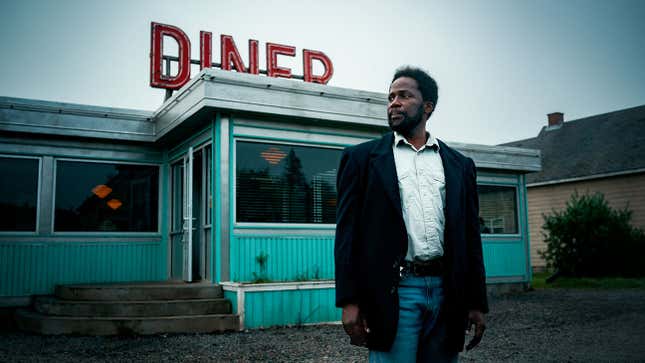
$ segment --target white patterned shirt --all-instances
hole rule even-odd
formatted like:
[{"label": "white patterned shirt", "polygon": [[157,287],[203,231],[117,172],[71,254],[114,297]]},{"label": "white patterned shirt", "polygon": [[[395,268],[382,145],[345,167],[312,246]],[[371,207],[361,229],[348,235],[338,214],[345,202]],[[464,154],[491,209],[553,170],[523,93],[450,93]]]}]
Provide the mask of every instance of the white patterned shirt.
[{"label": "white patterned shirt", "polygon": [[418,150],[401,135],[395,132],[393,150],[402,206],[402,213],[408,236],[408,251],[405,259],[409,261],[418,260],[427,260],[443,256],[443,245],[445,218],[444,212],[445,206],[445,176],[443,166],[439,152],[439,144],[433,136],[427,133],[427,142]]}]

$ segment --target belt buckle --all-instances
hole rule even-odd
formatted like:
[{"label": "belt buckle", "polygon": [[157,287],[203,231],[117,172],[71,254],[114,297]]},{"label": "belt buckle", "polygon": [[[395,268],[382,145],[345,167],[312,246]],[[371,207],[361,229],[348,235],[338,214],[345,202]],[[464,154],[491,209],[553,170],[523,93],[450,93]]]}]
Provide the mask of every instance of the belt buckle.
[{"label": "belt buckle", "polygon": [[410,261],[412,262],[409,262],[409,270],[412,275],[418,276],[422,276],[423,270],[425,266],[424,266],[421,264],[414,261]]},{"label": "belt buckle", "polygon": [[419,265],[412,262],[411,266],[411,270],[412,274],[416,276],[420,276],[419,273],[420,273],[419,268],[420,267]]},{"label": "belt buckle", "polygon": [[436,273],[442,269],[441,264],[441,259],[431,259],[433,260],[424,261],[417,263],[411,262],[411,269],[412,273],[418,276],[430,276]]}]

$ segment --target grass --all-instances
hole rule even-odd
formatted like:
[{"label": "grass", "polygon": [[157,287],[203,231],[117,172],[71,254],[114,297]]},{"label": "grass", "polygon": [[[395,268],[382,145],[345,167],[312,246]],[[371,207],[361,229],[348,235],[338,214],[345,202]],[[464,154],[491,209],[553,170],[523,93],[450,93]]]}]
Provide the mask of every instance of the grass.
[{"label": "grass", "polygon": [[546,280],[552,273],[544,272],[542,273],[534,273],[533,276],[532,287],[536,289],[555,288],[570,288],[593,289],[627,289],[632,288],[641,289],[645,289],[645,278],[632,278],[610,277],[595,278],[575,277],[559,277],[553,282],[547,285]]}]

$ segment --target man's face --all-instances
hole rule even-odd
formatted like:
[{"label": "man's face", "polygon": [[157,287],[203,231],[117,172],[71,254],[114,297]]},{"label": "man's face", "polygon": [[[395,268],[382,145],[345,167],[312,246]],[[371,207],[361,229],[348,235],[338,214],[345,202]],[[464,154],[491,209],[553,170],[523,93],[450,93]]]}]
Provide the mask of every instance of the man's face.
[{"label": "man's face", "polygon": [[416,80],[409,77],[399,77],[391,84],[388,99],[388,122],[391,129],[404,135],[410,135],[415,128],[422,122],[425,121],[432,110],[432,102],[424,102]]}]

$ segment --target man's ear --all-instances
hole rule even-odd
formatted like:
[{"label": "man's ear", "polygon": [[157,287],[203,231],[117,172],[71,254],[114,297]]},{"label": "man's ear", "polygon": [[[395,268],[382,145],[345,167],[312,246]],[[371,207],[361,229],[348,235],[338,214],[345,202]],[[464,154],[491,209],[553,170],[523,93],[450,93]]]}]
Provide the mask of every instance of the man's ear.
[{"label": "man's ear", "polygon": [[432,101],[425,101],[424,104],[424,113],[426,113],[429,115],[434,109],[434,105]]}]

